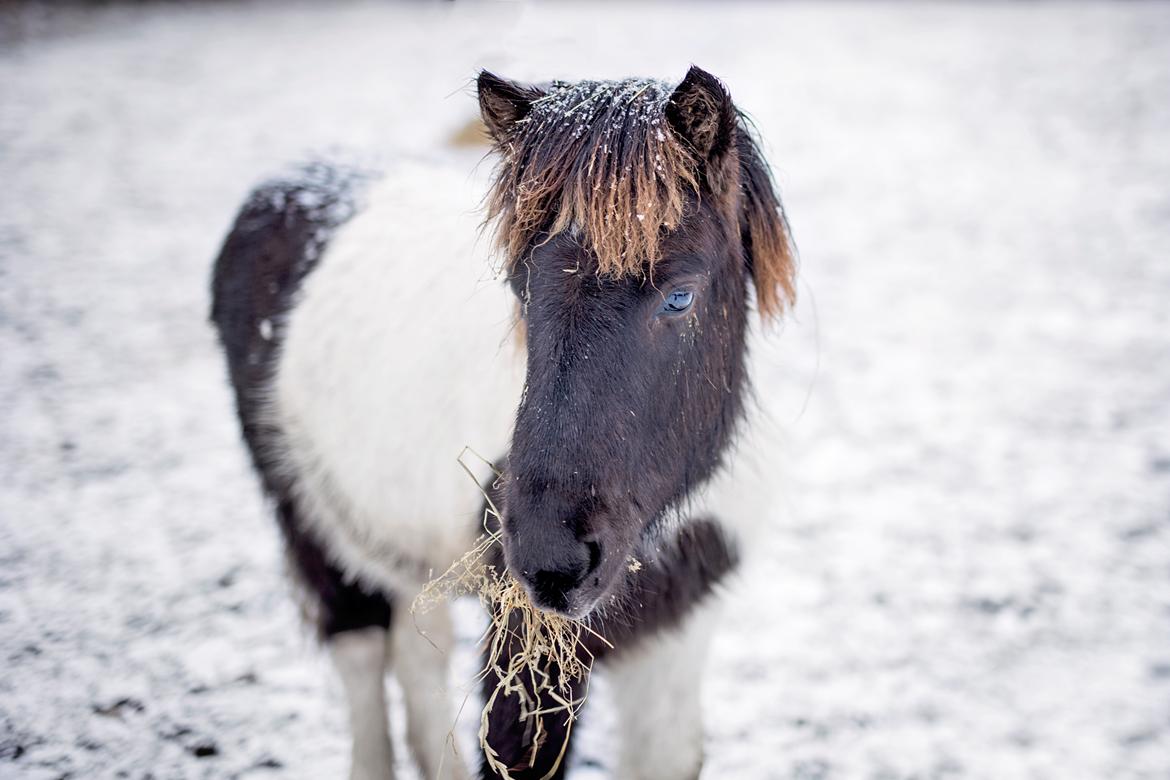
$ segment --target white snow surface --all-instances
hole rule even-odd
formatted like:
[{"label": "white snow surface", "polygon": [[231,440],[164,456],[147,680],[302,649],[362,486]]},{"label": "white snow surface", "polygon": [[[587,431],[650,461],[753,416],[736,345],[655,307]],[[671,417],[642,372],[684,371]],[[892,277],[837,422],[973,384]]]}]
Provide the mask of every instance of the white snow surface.
[{"label": "white snow surface", "polygon": [[[758,124],[784,196],[803,260],[798,310],[753,356],[756,393],[769,421],[761,457],[776,486],[753,562],[730,591],[705,691],[707,778],[1168,778],[1170,761],[1170,6],[1155,4],[837,4],[622,6],[250,2],[57,9],[7,4],[0,17],[0,778],[318,778],[343,776],[349,747],[340,686],[289,597],[278,536],[245,458],[208,313],[208,267],[241,199],[257,179],[310,152],[337,146],[455,156],[471,170],[479,152],[435,151],[475,111],[469,80],[480,66],[522,79],[653,76],[679,80],[692,61],[720,76]],[[607,778],[613,733],[600,681],[573,764],[576,778]],[[453,697],[474,672],[475,607],[464,605]]]}]

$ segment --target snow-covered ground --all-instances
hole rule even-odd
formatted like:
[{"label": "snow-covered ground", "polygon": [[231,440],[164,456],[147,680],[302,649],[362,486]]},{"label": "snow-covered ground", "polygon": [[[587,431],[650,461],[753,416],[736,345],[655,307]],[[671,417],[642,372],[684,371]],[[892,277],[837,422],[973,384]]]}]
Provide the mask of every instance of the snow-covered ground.
[{"label": "snow-covered ground", "polygon": [[[646,75],[680,78],[692,60],[722,77],[766,138],[803,256],[802,301],[794,318],[755,354],[758,393],[782,455],[765,461],[778,486],[757,560],[740,581],[715,647],[707,693],[709,778],[1168,778],[1170,761],[1170,6],[1149,4],[568,6],[259,2],[141,5],[50,13],[42,7],[0,7],[0,778],[341,777],[348,746],[339,686],[300,623],[281,574],[279,543],[239,444],[220,357],[206,321],[208,265],[240,199],[254,180],[307,151],[342,145],[386,151],[435,149],[473,113],[468,78],[482,65],[519,78]],[[608,721],[596,713],[577,756],[578,777],[605,778]],[[468,639],[458,674],[472,674]],[[478,152],[449,152],[471,168]]]}]

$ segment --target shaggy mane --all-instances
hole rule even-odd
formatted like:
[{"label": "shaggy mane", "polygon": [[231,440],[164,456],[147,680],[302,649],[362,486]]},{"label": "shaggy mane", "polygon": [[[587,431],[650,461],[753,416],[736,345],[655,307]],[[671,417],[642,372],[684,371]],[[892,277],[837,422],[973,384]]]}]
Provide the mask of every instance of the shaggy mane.
[{"label": "shaggy mane", "polygon": [[[535,99],[525,114],[495,138],[499,161],[486,201],[486,221],[495,223],[494,242],[510,269],[543,230],[550,238],[567,230],[596,254],[599,274],[617,277],[652,273],[663,233],[677,227],[683,219],[687,192],[699,193],[702,172],[693,152],[671,127],[665,112],[675,86],[659,80],[628,79],[619,81],[553,82],[546,93]],[[767,168],[743,119],[737,119],[735,150],[739,157],[741,231],[747,245],[761,313],[767,316],[780,313],[792,299],[794,264],[786,223]]]}]

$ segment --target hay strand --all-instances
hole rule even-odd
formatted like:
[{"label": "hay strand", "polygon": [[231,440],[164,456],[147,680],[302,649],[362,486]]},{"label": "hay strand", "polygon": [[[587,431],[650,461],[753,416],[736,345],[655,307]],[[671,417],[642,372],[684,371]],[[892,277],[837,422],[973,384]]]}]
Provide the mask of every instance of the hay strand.
[{"label": "hay strand", "polygon": [[[498,683],[485,700],[477,736],[489,766],[507,780],[511,780],[510,769],[489,745],[490,713],[500,697],[516,696],[531,746],[528,763],[531,768],[548,735],[544,718],[565,717],[566,737],[546,778],[551,777],[564,759],[572,727],[587,697],[587,683],[594,658],[583,640],[588,635],[611,647],[606,639],[581,622],[541,610],[534,606],[523,586],[504,568],[493,563],[502,547],[501,514],[488,492],[483,490],[464,458],[470,454],[489,467],[499,481],[503,475],[495,466],[468,446],[459,454],[458,462],[482,493],[486,503],[483,520],[483,533],[472,547],[443,573],[426,584],[412,603],[411,614],[423,613],[458,596],[471,595],[478,597],[491,622],[480,642],[485,646],[485,663],[478,680],[493,674]],[[575,697],[574,686],[584,680],[586,687],[580,697]]]}]

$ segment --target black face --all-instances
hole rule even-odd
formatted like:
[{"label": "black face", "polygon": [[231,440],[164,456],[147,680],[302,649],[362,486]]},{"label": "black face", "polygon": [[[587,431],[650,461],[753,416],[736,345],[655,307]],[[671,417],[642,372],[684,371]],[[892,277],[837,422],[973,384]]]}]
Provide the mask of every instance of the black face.
[{"label": "black face", "polygon": [[728,441],[743,402],[747,270],[738,231],[722,223],[712,207],[693,204],[685,223],[666,239],[652,279],[598,277],[593,256],[565,233],[537,245],[512,273],[510,283],[521,302],[527,331],[526,389],[518,409],[504,492],[505,555],[511,572],[527,587],[537,605],[578,619],[586,615],[621,577],[638,537],[712,473]]}]

